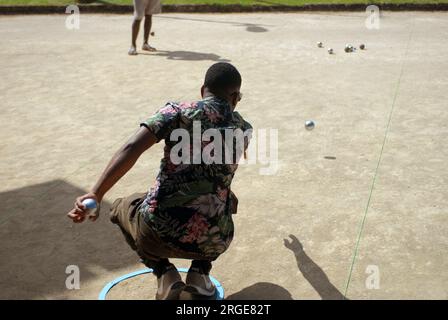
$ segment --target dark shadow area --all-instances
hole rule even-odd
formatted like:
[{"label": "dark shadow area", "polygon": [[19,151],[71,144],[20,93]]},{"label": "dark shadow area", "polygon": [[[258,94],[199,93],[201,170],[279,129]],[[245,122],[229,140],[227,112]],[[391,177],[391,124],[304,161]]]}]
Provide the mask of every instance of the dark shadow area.
[{"label": "dark shadow area", "polygon": [[245,24],[247,32],[252,32],[259,33],[265,32],[269,31],[265,28],[258,25],[249,24]]},{"label": "dark shadow area", "polygon": [[[225,300],[293,300],[291,295],[287,290],[280,286],[272,283],[264,282],[260,282],[252,285],[244,289],[225,298]],[[182,292],[179,300],[217,300],[217,294],[213,297],[196,296],[186,292]]]},{"label": "dark shadow area", "polygon": [[278,285],[272,283],[264,282],[260,282],[252,285],[238,292],[226,297],[226,300],[293,300],[291,293],[282,287]]},{"label": "dark shadow area", "polygon": [[324,272],[305,252],[302,245],[299,241],[294,235],[290,235],[291,241],[289,239],[285,239],[284,242],[285,247],[289,249],[294,253],[297,263],[299,269],[302,273],[305,278],[312,286],[321,297],[322,299],[327,300],[341,300],[346,299],[342,293],[331,283],[327,276]]},{"label": "dark shadow area", "polygon": [[265,27],[266,25],[247,23],[243,23],[228,21],[206,20],[208,19],[191,18],[171,17],[165,16],[161,16],[158,18],[169,19],[184,20],[191,21],[195,21],[213,23],[228,24],[239,27],[245,27],[247,32],[253,32],[257,33],[264,32],[268,32],[269,30]]},{"label": "dark shadow area", "polygon": [[211,53],[204,53],[188,51],[159,51],[152,53],[139,53],[139,54],[165,57],[170,60],[174,60],[195,61],[204,61],[225,62],[230,62],[230,60],[222,58],[218,55]]},{"label": "dark shadow area", "polygon": [[80,270],[80,279],[81,289],[76,291],[77,297],[83,294],[83,282],[97,277],[93,272],[101,270],[105,272],[120,269],[139,261],[138,257],[127,245],[119,229],[111,223],[108,216],[110,204],[103,202],[100,217],[95,223],[88,221],[81,224],[74,224],[66,217],[66,213],[72,208],[75,198],[87,192],[62,180],[55,180],[6,192],[0,193],[1,212],[0,219],[0,240],[2,244],[0,251],[1,262],[0,267],[0,280],[1,286],[0,299],[42,299],[62,296],[64,298],[70,297],[75,292],[67,290],[65,283],[67,275],[65,272],[68,265],[77,265]]}]

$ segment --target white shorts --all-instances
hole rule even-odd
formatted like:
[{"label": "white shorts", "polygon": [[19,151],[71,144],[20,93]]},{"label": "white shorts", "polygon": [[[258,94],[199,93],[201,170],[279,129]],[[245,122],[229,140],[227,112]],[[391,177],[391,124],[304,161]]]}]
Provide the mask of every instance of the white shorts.
[{"label": "white shorts", "polygon": [[134,6],[134,18],[138,20],[142,20],[145,15],[149,15],[161,13],[161,1],[159,0],[133,0]]}]

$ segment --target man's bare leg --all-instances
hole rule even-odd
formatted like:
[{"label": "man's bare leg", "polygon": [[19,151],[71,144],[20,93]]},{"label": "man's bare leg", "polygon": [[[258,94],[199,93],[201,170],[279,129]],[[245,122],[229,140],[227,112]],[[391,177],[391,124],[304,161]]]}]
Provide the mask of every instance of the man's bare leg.
[{"label": "man's bare leg", "polygon": [[152,15],[147,15],[145,16],[144,29],[144,43],[148,43],[150,33],[152,25]]},{"label": "man's bare leg", "polygon": [[133,55],[137,54],[136,47],[136,42],[138,35],[140,27],[140,24],[141,20],[134,19],[133,23],[132,24],[132,40],[131,47],[129,51],[130,56],[131,55]]},{"label": "man's bare leg", "polygon": [[152,23],[152,15],[145,15],[144,30],[144,43],[142,48],[143,50],[152,51],[156,51],[156,49],[152,47],[148,44],[149,36],[151,31]]}]

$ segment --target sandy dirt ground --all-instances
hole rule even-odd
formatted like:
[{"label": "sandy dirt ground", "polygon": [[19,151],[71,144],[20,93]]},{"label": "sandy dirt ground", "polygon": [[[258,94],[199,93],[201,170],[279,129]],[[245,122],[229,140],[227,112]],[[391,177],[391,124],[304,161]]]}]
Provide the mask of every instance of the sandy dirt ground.
[{"label": "sandy dirt ground", "polygon": [[[119,276],[143,267],[123,239],[119,230],[107,220],[107,209],[115,198],[148,189],[156,175],[162,150],[161,143],[145,153],[130,173],[110,191],[103,204],[103,215],[98,222],[73,225],[65,216],[75,198],[91,187],[115,151],[137,128],[139,123],[167,101],[197,100],[205,71],[215,61],[229,61],[238,67],[243,77],[243,99],[237,109],[258,129],[278,129],[278,171],[272,175],[260,175],[261,164],[241,166],[234,181],[234,191],[240,198],[239,211],[235,217],[236,235],[231,247],[214,265],[212,273],[223,284],[227,297],[235,299],[359,299],[448,299],[448,223],[447,160],[448,110],[446,105],[448,88],[448,15],[444,13],[383,13],[379,30],[368,30],[365,25],[366,15],[362,13],[262,14],[162,14],[154,18],[155,37],[150,42],[160,51],[131,57],[127,55],[132,17],[124,15],[81,15],[79,31],[65,28],[66,15],[0,17],[0,120],[0,204],[0,299],[96,299],[104,285]],[[152,276],[146,275],[118,284],[109,294],[112,299],[153,299],[156,284]],[[80,290],[66,289],[66,267],[74,264],[80,268]],[[346,54],[343,49],[346,43],[366,44],[367,50]],[[305,131],[303,123],[312,118],[317,125],[313,131]],[[286,246],[283,240],[294,235],[297,240]],[[178,267],[188,267],[188,261],[174,260]],[[316,48],[316,41],[323,41],[325,49]],[[328,46],[335,50],[334,56],[327,53]]]}]

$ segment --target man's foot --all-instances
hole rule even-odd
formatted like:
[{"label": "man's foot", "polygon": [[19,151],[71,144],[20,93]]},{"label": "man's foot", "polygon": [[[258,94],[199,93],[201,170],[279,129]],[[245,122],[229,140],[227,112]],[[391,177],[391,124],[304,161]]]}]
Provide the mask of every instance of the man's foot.
[{"label": "man's foot", "polygon": [[164,273],[158,278],[157,277],[158,289],[156,295],[156,300],[178,300],[180,293],[184,290],[185,286],[184,282],[183,282],[179,273],[176,268],[172,265],[166,269]]},{"label": "man's foot", "polygon": [[190,268],[187,275],[185,291],[190,293],[194,295],[200,295],[210,297],[215,295],[216,289],[215,285],[212,282],[208,274],[201,273],[201,270],[194,268]]},{"label": "man's foot", "polygon": [[136,47],[132,46],[131,46],[128,52],[129,55],[137,55],[137,52]]},{"label": "man's foot", "polygon": [[153,52],[158,51],[153,47],[151,47],[148,43],[144,43],[142,47],[142,50]]}]

